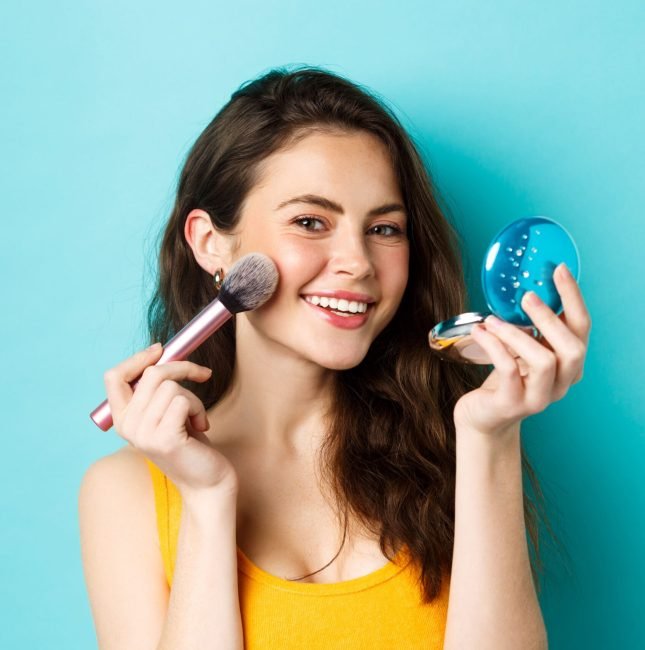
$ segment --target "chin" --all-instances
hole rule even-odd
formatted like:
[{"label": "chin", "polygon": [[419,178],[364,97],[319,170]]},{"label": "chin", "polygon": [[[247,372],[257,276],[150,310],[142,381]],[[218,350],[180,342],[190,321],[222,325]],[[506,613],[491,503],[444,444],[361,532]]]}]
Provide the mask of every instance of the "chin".
[{"label": "chin", "polygon": [[358,366],[364,359],[367,353],[367,350],[359,352],[357,351],[353,351],[349,355],[346,350],[341,354],[333,355],[335,354],[321,355],[319,352],[312,360],[320,366],[330,370],[347,370]]},{"label": "chin", "polygon": [[321,364],[320,365],[325,368],[329,370],[340,371],[344,370],[348,370],[355,367],[359,365],[362,359],[358,359],[360,360],[337,362]]}]

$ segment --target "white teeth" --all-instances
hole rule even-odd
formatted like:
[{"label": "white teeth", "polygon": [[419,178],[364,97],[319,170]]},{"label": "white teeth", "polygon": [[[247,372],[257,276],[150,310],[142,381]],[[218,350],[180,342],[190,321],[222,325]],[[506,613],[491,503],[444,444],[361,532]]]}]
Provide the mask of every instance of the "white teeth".
[{"label": "white teeth", "polygon": [[305,296],[305,300],[314,305],[332,309],[339,312],[360,313],[365,313],[368,307],[367,303],[356,301],[350,301],[346,299],[340,299],[317,296]]}]

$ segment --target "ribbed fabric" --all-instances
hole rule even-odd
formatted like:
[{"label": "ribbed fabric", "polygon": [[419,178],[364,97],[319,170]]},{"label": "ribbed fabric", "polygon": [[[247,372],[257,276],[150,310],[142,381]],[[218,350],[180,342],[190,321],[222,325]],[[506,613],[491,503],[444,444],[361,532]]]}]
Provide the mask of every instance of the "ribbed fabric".
[{"label": "ribbed fabric", "polygon": [[[427,606],[422,603],[418,574],[404,548],[392,561],[368,575],[342,582],[322,584],[291,582],[268,573],[253,563],[238,546],[238,584],[245,648],[251,650],[310,650],[323,649],[372,650],[385,649],[408,650],[440,650],[443,646],[449,591],[449,578],[445,577],[441,594]],[[172,586],[181,513],[181,496],[175,485],[150,461],[146,459],[152,476],[161,551],[168,584]]]}]

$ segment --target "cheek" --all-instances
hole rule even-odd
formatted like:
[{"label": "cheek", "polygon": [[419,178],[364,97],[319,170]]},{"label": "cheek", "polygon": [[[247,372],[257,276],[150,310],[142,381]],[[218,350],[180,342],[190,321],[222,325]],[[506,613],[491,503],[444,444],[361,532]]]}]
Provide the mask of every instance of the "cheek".
[{"label": "cheek", "polygon": [[274,261],[278,270],[280,281],[277,293],[288,290],[291,294],[294,288],[298,288],[307,283],[323,269],[325,264],[325,256],[320,247],[313,246],[304,239],[287,239],[282,240],[267,253]]},{"label": "cheek", "polygon": [[406,247],[394,251],[390,251],[388,255],[385,255],[380,266],[381,272],[379,273],[381,285],[386,293],[394,299],[401,299],[407,285],[409,270],[409,249]]},{"label": "cheek", "polygon": [[325,264],[324,255],[315,247],[303,241],[291,240],[285,238],[257,250],[269,256],[275,263],[278,273],[279,280],[277,290],[268,303],[256,311],[248,312],[247,317],[252,324],[266,333],[273,335],[288,326],[289,316],[296,307],[300,299],[298,295],[302,288],[320,273]]},{"label": "cheek", "polygon": [[324,264],[323,253],[321,247],[312,245],[311,241],[302,238],[277,235],[273,232],[258,228],[249,233],[245,233],[243,244],[237,251],[238,257],[254,252],[265,254],[270,257],[275,264],[279,274],[278,295],[284,287],[308,281],[312,274],[320,270]]}]

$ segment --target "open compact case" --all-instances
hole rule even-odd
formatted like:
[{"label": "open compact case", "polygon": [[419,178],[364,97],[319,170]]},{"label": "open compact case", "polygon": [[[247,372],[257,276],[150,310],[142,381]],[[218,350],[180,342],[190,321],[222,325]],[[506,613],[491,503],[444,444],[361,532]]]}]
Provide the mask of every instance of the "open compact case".
[{"label": "open compact case", "polygon": [[491,313],[502,320],[516,325],[539,340],[540,334],[520,305],[524,292],[532,290],[558,315],[562,310],[562,301],[553,281],[553,273],[558,265],[564,262],[575,279],[579,281],[580,261],[576,244],[564,227],[552,220],[541,215],[517,220],[504,227],[493,239],[487,250],[481,272],[482,288],[489,312],[466,312],[439,323],[433,327],[429,334],[430,348],[443,359],[465,363],[488,365],[492,363],[486,351],[476,343],[470,333],[475,324],[482,323]]}]

